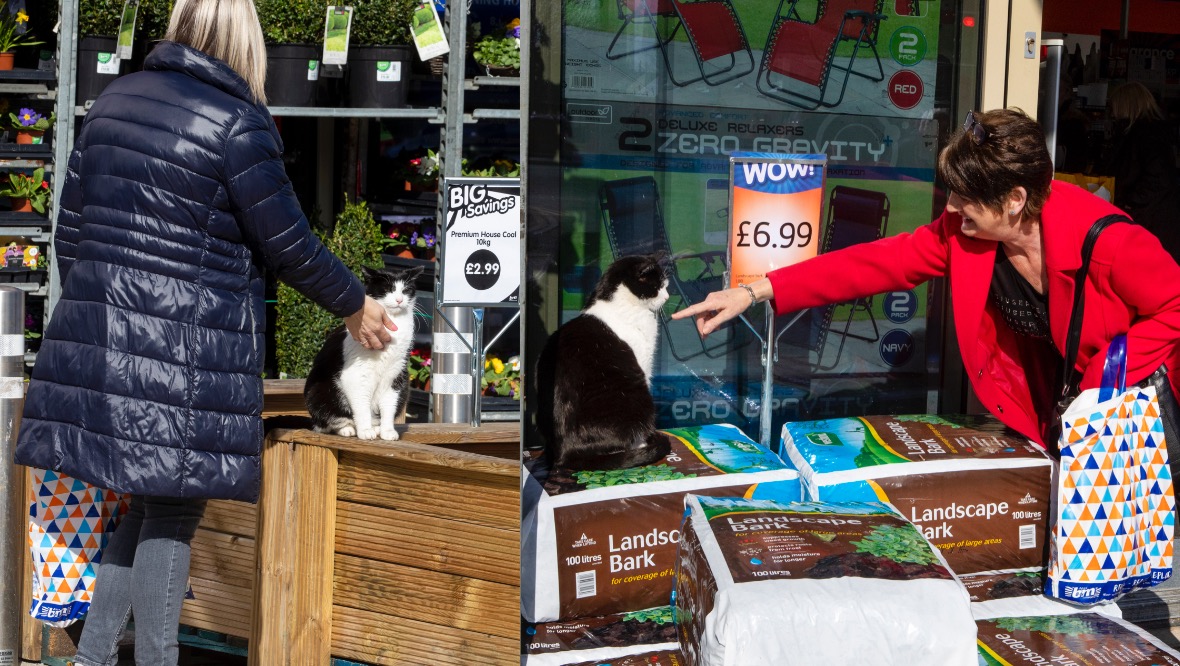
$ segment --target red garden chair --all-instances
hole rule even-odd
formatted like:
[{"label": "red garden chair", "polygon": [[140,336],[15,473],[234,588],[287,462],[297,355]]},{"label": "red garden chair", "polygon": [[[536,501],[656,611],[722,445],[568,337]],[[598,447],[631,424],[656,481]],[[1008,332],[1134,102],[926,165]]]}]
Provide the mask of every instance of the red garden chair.
[{"label": "red garden chair", "polygon": [[[623,24],[608,47],[606,57],[612,60],[656,48],[660,49],[670,80],[678,87],[702,81],[711,86],[731,81],[753,71],[755,63],[751,48],[736,12],[730,0],[617,0],[619,17]],[[685,80],[676,79],[669,54],[669,46],[681,27],[685,29],[698,66],[699,76]],[[624,30],[631,24],[650,26],[656,40],[655,44],[624,52],[615,52],[615,47]],[[676,23],[666,37],[661,35],[658,21],[659,17],[676,18]],[[728,64],[707,67],[705,64],[727,56]],[[740,67],[738,54],[744,52],[749,64]]]},{"label": "red garden chair", "polygon": [[[851,74],[876,82],[883,81],[884,74],[876,44],[880,21],[887,18],[882,12],[882,0],[820,0],[815,23],[802,22],[792,0],[786,15],[781,14],[786,0],[780,0],[756,81],[756,87],[764,95],[807,110],[837,106],[842,102]],[[858,53],[863,47],[872,50],[879,71],[875,74],[859,72],[854,69]],[[835,101],[827,101],[827,89],[833,69],[845,71],[839,94]],[[835,63],[838,45],[845,41],[855,42],[846,66]],[[785,87],[788,79],[819,89],[815,97]]]}]

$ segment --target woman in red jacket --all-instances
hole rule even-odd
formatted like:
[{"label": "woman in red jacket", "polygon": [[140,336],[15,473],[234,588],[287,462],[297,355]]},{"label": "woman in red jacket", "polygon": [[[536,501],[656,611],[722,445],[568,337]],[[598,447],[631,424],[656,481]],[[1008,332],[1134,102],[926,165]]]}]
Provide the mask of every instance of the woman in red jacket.
[{"label": "woman in red jacket", "polygon": [[[944,214],[916,231],[837,251],[773,271],[752,284],[710,293],[706,299],[675,314],[675,318],[695,317],[700,334],[707,335],[757,302],[770,300],[779,314],[889,291],[909,289],[935,277],[949,277],[955,327],[965,368],[979,399],[1000,420],[1044,447],[1056,431],[1053,406],[1060,393],[1061,370],[1083,242],[1094,221],[1122,211],[1078,187],[1052,180],[1053,168],[1039,125],[1017,109],[968,114],[967,121],[940,154],[937,172],[950,193]],[[1085,307],[1077,358],[1069,360],[1080,374],[1082,390],[1099,385],[1108,344],[1115,335],[1126,333],[1128,346],[1127,384],[1142,384],[1163,366],[1174,371],[1168,378],[1153,377],[1158,387],[1176,389],[1180,375],[1180,268],[1151,233],[1136,224],[1113,224],[1102,233],[1094,249],[1085,286]],[[1176,411],[1165,409],[1165,425],[1173,460],[1180,459]]]}]

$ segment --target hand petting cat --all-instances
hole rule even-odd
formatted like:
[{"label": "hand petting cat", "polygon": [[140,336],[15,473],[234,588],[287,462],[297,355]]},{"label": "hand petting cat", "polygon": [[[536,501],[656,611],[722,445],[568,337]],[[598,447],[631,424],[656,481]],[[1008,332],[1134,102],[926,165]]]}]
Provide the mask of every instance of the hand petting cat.
[{"label": "hand petting cat", "polygon": [[344,324],[351,337],[367,349],[382,349],[392,338],[389,331],[398,331],[397,327],[391,319],[383,306],[370,296],[366,296],[363,307],[355,313],[344,318]]}]

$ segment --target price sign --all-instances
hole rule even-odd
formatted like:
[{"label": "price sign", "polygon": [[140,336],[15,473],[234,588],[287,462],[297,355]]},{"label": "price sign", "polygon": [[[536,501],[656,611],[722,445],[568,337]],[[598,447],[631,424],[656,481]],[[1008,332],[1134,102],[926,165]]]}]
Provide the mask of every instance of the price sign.
[{"label": "price sign", "polygon": [[519,302],[521,262],[520,241],[521,212],[519,179],[511,178],[445,178],[444,188],[446,200],[445,225],[442,236],[443,252],[442,285],[440,303],[447,306],[458,305],[479,307],[516,306]]},{"label": "price sign", "polygon": [[740,283],[749,283],[763,277],[770,271],[816,256],[819,244],[826,159],[825,155],[796,155],[761,153],[735,153],[731,158],[731,208],[729,242],[730,287],[735,287]]}]

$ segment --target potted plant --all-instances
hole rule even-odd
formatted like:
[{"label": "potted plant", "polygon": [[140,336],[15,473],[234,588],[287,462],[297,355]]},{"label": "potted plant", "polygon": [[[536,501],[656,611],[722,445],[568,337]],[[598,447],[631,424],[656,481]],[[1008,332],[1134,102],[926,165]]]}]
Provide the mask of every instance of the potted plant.
[{"label": "potted plant", "polygon": [[439,156],[432,149],[426,149],[426,155],[409,159],[409,168],[405,176],[405,191],[437,191],[440,166]]},{"label": "potted plant", "polygon": [[413,253],[409,247],[409,236],[401,224],[392,226],[387,234],[382,237],[382,244],[383,252],[392,255],[404,258],[413,258]]},{"label": "potted plant", "polygon": [[322,48],[327,2],[312,0],[256,0],[255,4],[267,46],[268,71],[265,91],[270,106],[314,106],[319,88]]},{"label": "potted plant", "polygon": [[436,237],[433,231],[433,227],[426,227],[431,230],[422,229],[421,232],[417,231],[412,232],[409,241],[409,247],[415,258],[435,261],[435,253]]},{"label": "potted plant", "polygon": [[9,172],[8,177],[8,183],[0,192],[0,196],[10,197],[12,211],[19,212],[35,212],[45,214],[50,194],[48,182],[44,180],[44,168],[35,169],[31,176],[16,172]]},{"label": "potted plant", "polygon": [[16,143],[23,145],[37,145],[43,143],[43,134],[54,124],[55,114],[51,113],[47,117],[30,108],[21,108],[19,113],[9,113],[12,128],[16,133]]},{"label": "potted plant", "polygon": [[477,64],[484,67],[489,76],[519,76],[520,60],[520,30],[519,19],[515,19],[504,28],[483,36],[475,43],[473,56]]},{"label": "potted plant", "polygon": [[97,98],[104,88],[125,70],[123,62],[115,57],[117,40],[124,4],[124,0],[80,0],[78,8],[78,32],[79,38],[77,58],[76,89],[76,99],[80,105]]},{"label": "potted plant", "polygon": [[483,377],[481,379],[481,388],[485,396],[492,396],[509,397],[520,401],[520,361],[519,356],[512,356],[507,363],[495,356],[490,356],[485,360]]},{"label": "potted plant", "polygon": [[410,384],[412,388],[426,391],[430,391],[430,380],[432,372],[432,364],[430,350],[413,349],[410,354],[407,365]]},{"label": "potted plant", "polygon": [[416,0],[355,0],[351,3],[354,9],[348,59],[348,97],[350,106],[364,108],[400,108],[406,105],[409,69],[411,56],[409,27],[417,4]]},{"label": "potted plant", "polygon": [[[339,324],[339,320],[285,284],[279,284],[277,294],[275,334],[276,360],[280,377],[306,377],[315,356],[319,351],[327,334]],[[364,201],[347,204],[337,216],[332,231],[323,237],[324,245],[355,273],[359,273],[362,266],[378,268],[383,264],[381,253],[382,243],[381,228]]]},{"label": "potted plant", "polygon": [[133,63],[133,69],[137,70],[142,68],[143,61],[146,57],[166,35],[174,5],[174,0],[140,0],[137,17],[136,42],[136,52],[138,56]]},{"label": "potted plant", "polygon": [[7,2],[0,1],[0,70],[13,70],[15,60],[15,49],[20,46],[28,46],[44,44],[40,41],[33,41],[33,34],[26,29],[29,17],[26,11],[22,9],[13,13],[8,6]]}]

